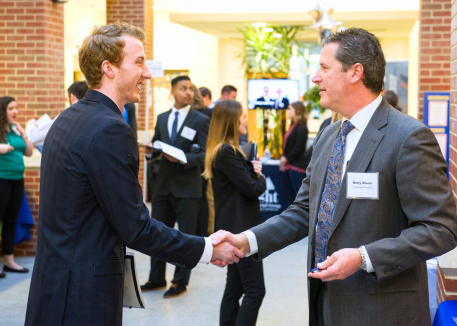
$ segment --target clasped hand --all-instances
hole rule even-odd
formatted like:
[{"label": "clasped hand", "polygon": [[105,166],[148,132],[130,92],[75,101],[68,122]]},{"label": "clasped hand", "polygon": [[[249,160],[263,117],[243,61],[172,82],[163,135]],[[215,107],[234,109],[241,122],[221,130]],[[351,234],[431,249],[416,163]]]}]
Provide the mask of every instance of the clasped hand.
[{"label": "clasped hand", "polygon": [[321,279],[323,281],[343,280],[359,270],[362,264],[362,260],[359,249],[347,248],[336,251],[322,263],[318,263],[317,267],[323,271],[312,273],[308,273],[308,277],[317,278]]},{"label": "clasped hand", "polygon": [[210,238],[212,240],[213,248],[213,257],[212,255],[211,263],[219,267],[224,267],[230,264],[239,262],[239,258],[244,258],[250,251],[249,243],[247,237],[243,234],[235,235],[227,231],[219,230],[219,231],[211,235]]}]

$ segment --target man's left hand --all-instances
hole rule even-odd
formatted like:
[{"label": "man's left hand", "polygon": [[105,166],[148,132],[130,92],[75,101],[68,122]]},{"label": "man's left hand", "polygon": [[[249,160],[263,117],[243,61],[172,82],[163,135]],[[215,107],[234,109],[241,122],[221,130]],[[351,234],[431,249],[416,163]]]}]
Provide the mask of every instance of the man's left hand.
[{"label": "man's left hand", "polygon": [[317,264],[317,267],[323,271],[308,274],[308,277],[318,278],[324,281],[343,280],[359,270],[362,263],[362,258],[359,249],[346,248],[340,250],[336,252],[331,256],[327,258],[324,262]]},{"label": "man's left hand", "polygon": [[162,154],[165,158],[171,162],[173,162],[174,163],[179,161],[179,160],[165,153],[162,153]]}]

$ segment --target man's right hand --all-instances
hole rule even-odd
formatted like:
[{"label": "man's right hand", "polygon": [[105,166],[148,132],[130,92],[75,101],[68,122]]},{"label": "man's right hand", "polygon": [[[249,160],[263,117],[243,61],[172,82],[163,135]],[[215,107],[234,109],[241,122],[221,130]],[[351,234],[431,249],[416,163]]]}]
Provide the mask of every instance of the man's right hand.
[{"label": "man's right hand", "polygon": [[145,147],[145,152],[146,154],[150,154],[156,151],[153,147],[152,149],[153,145],[152,142],[150,142],[146,145],[150,147]]},{"label": "man's right hand", "polygon": [[6,154],[14,150],[14,148],[8,144],[0,144],[0,154]]},{"label": "man's right hand", "polygon": [[[213,246],[217,246],[226,242],[227,242],[234,246],[240,250],[247,256],[250,252],[250,247],[248,239],[243,233],[235,235],[227,231],[218,231],[210,236],[211,240],[212,240]],[[216,266],[223,267],[228,265],[221,260],[213,258],[211,262]]]}]

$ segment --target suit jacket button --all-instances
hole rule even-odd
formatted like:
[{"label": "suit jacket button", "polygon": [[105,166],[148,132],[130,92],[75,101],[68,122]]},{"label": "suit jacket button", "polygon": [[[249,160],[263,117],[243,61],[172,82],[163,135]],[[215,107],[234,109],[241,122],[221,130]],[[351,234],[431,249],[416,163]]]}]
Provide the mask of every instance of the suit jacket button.
[{"label": "suit jacket button", "polygon": [[399,272],[400,271],[403,269],[400,267],[397,268]]},{"label": "suit jacket button", "polygon": [[396,270],[395,266],[394,268],[393,266],[390,270],[390,272],[394,273]]},{"label": "suit jacket button", "polygon": [[387,274],[389,273],[389,271],[386,267],[386,269],[384,269],[384,273]]}]

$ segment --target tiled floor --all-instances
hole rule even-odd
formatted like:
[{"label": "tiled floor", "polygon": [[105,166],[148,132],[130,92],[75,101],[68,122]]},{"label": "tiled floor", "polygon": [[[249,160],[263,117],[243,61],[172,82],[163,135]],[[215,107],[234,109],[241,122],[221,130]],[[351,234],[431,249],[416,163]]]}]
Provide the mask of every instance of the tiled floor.
[{"label": "tiled floor", "polygon": [[[175,299],[162,299],[163,291],[151,292],[144,294],[148,309],[124,309],[124,325],[146,326],[189,325],[207,326],[218,325],[219,306],[225,286],[226,269],[222,269],[209,265],[199,265],[193,270],[187,293]],[[270,256],[264,260],[265,279],[267,291],[259,315],[257,325],[307,325],[308,317],[306,279],[306,264],[307,238]],[[0,279],[0,325],[5,326],[23,325],[30,282],[30,274],[15,274],[9,273],[6,279]],[[149,271],[149,257],[140,253],[136,253],[140,282],[146,282]],[[18,257],[17,262],[21,265],[33,269],[34,258],[28,257]],[[171,280],[175,266],[167,265],[167,281]],[[3,266],[3,259],[0,259],[0,266]]]}]

